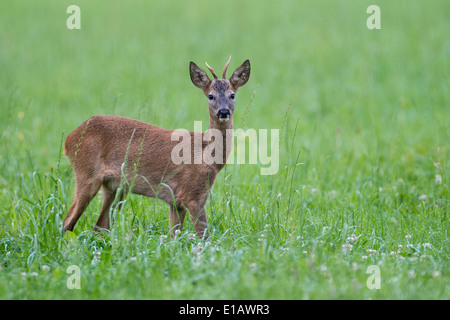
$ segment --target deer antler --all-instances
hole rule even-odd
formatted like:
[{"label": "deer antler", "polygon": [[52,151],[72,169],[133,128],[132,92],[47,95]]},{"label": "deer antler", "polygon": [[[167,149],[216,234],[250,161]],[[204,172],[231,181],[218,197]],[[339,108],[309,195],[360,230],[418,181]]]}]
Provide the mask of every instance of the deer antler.
[{"label": "deer antler", "polygon": [[230,56],[224,68],[222,76],[224,80],[225,78],[226,80],[226,72],[231,59],[231,56]]},{"label": "deer antler", "polygon": [[207,62],[205,62],[206,65],[216,80],[218,79],[218,78],[213,69],[209,66]]}]

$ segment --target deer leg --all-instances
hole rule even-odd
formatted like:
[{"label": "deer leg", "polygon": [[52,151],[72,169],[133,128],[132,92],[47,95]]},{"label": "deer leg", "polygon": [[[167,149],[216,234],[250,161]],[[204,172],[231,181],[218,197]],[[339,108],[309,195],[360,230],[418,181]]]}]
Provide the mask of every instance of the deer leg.
[{"label": "deer leg", "polygon": [[73,229],[78,220],[85,210],[94,196],[96,195],[101,186],[101,181],[94,180],[89,183],[80,183],[81,180],[77,182],[76,193],[72,204],[64,221],[64,227],[63,231],[73,231]]},{"label": "deer leg", "polygon": [[[98,219],[94,228],[94,230],[109,229],[110,227],[110,212],[112,215],[111,207],[113,211],[115,206],[113,204],[116,197],[117,190],[113,190],[113,191],[109,189],[105,186],[103,186],[103,190],[104,198],[101,211]],[[120,202],[123,200],[123,192],[120,192],[119,197]],[[119,203],[118,206],[118,210],[120,210],[122,203]]]},{"label": "deer leg", "polygon": [[196,233],[199,238],[203,238],[203,237],[207,238],[209,235],[207,228],[207,221],[205,208],[204,203],[191,202],[188,208],[191,220],[194,226]]},{"label": "deer leg", "polygon": [[174,205],[170,205],[170,209],[169,222],[170,232],[172,237],[175,236],[175,232],[182,229],[185,217],[186,210],[184,208],[180,207],[175,207]]}]

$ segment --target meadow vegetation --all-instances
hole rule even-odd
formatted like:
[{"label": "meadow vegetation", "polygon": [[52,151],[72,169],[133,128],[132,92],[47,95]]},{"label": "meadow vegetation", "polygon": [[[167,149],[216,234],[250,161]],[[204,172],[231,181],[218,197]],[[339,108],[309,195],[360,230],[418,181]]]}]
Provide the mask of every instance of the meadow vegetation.
[{"label": "meadow vegetation", "polygon": [[[68,30],[66,25],[68,1],[4,1],[0,2],[0,299],[449,299],[449,262],[450,50],[450,2],[444,0],[418,1],[238,1],[217,2],[136,1],[130,2],[76,1],[81,9],[81,30]],[[189,60],[221,69],[231,54],[230,71],[249,58],[253,67],[249,83],[237,92],[234,128],[280,129],[279,170],[276,175],[261,175],[259,165],[228,164],[220,173],[206,207],[211,238],[198,239],[188,218],[176,238],[169,237],[168,207],[160,201],[129,194],[121,211],[115,213],[111,231],[100,234],[92,230],[100,210],[102,197],[96,196],[72,232],[62,235],[62,223],[74,196],[74,174],[62,151],[65,136],[94,114],[112,114],[138,119],[164,128],[193,130],[194,121],[203,121],[205,130],[208,123],[207,100],[189,79]],[[367,7],[373,3],[381,6],[381,30],[366,29]],[[69,289],[67,268],[72,265],[80,267],[81,289]],[[379,266],[381,289],[369,289],[367,267]]]}]

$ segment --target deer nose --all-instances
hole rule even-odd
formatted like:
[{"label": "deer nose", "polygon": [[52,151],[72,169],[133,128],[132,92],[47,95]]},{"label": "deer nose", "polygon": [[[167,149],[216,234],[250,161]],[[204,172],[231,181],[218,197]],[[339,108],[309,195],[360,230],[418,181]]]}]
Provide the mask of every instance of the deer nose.
[{"label": "deer nose", "polygon": [[229,109],[220,109],[217,114],[218,119],[221,121],[225,121],[229,120],[231,114]]}]

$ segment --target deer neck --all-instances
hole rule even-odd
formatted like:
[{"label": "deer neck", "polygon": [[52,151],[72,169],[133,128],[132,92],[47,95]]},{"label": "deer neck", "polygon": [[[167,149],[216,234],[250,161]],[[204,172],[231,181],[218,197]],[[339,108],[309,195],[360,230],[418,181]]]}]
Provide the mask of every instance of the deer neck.
[{"label": "deer neck", "polygon": [[[228,157],[230,153],[233,140],[233,120],[232,115],[229,120],[225,122],[221,122],[215,119],[214,120],[210,115],[209,128],[205,134],[204,141],[206,141],[206,146],[204,147],[209,149],[207,150],[214,150],[212,154],[214,156],[216,156],[216,161],[212,164],[219,172],[225,165]],[[218,155],[214,154],[219,151]],[[221,153],[222,157],[219,157]]]}]

